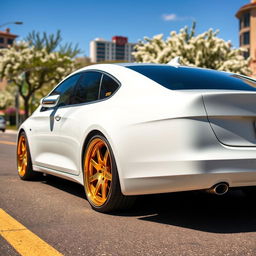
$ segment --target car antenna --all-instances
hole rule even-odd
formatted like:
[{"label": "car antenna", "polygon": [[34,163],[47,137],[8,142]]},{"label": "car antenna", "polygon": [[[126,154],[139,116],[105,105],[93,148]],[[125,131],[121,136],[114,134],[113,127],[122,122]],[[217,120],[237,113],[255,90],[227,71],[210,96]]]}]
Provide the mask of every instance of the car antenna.
[{"label": "car antenna", "polygon": [[170,60],[167,64],[172,66],[177,67],[181,66],[180,60],[180,56],[178,56]]}]

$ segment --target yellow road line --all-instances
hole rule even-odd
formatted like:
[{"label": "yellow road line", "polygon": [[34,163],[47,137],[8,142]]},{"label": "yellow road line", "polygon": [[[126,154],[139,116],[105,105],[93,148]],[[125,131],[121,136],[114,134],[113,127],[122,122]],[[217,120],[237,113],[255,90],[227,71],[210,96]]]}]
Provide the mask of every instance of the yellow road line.
[{"label": "yellow road line", "polygon": [[0,144],[15,145],[16,145],[16,142],[4,141],[0,141]]},{"label": "yellow road line", "polygon": [[40,238],[36,235],[30,231],[24,226],[8,214],[2,209],[0,207],[0,235],[19,253],[23,256],[59,256],[63,256],[62,254],[45,242]]}]

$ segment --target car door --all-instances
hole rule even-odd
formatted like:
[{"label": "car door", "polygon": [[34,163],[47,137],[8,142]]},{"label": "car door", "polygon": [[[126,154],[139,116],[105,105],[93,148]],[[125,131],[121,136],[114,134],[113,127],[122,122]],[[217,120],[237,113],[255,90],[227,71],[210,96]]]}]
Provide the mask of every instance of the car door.
[{"label": "car door", "polygon": [[71,174],[78,175],[80,170],[81,160],[81,145],[83,142],[84,133],[88,125],[89,125],[87,117],[93,110],[95,106],[95,102],[99,100],[99,91],[102,75],[100,72],[92,71],[88,71],[83,73],[82,73],[81,77],[78,82],[73,96],[74,97],[71,104],[64,106],[60,106],[56,111],[54,120],[55,138],[59,145],[58,156],[61,160],[61,165],[58,169]]},{"label": "car door", "polygon": [[62,153],[62,143],[59,139],[58,132],[59,134],[59,128],[55,126],[58,119],[56,113],[59,108],[67,106],[71,104],[73,99],[75,87],[81,75],[80,73],[72,75],[58,85],[49,95],[60,95],[58,105],[54,108],[48,108],[40,107],[31,117],[31,126],[34,129],[31,129],[31,136],[33,137],[31,145],[33,154],[32,156],[33,164],[40,167],[44,167],[56,170],[62,170],[60,167],[66,164],[61,157]]}]

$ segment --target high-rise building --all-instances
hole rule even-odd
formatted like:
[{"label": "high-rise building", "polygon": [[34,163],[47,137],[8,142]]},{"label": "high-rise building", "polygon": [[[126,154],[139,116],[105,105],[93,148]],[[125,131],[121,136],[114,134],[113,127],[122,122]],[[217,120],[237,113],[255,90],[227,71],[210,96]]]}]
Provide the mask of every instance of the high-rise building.
[{"label": "high-rise building", "polygon": [[251,61],[250,66],[253,72],[253,76],[256,76],[256,0],[251,0],[251,2],[241,7],[236,14],[236,16],[239,20],[239,38],[240,46],[248,50],[244,53],[244,58],[251,57]]},{"label": "high-rise building", "polygon": [[17,36],[18,35],[12,34],[10,33],[10,29],[8,28],[7,27],[5,31],[0,31],[0,48],[6,48],[9,46],[7,45],[12,45],[14,41]]},{"label": "high-rise building", "polygon": [[133,62],[134,60],[132,53],[134,50],[135,43],[129,43],[127,37],[119,36],[113,36],[111,41],[107,41],[98,37],[90,42],[90,57],[92,62],[113,61],[122,61]]}]

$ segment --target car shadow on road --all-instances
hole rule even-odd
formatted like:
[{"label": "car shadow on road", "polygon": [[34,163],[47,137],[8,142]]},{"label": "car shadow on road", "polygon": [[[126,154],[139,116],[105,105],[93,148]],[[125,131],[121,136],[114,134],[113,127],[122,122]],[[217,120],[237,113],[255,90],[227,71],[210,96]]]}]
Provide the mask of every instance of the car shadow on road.
[{"label": "car shadow on road", "polygon": [[42,182],[47,185],[52,186],[58,189],[73,195],[82,198],[86,198],[86,197],[83,186],[74,182],[67,180],[55,176],[49,175],[45,175],[41,181]]},{"label": "car shadow on road", "polygon": [[236,191],[230,191],[226,196],[219,196],[208,194],[201,192],[188,192],[159,195],[147,196],[140,198],[137,202],[137,206],[129,211],[127,214],[120,214],[124,216],[137,216],[137,218],[143,221],[147,221],[182,227],[206,232],[217,233],[229,233],[252,232],[256,232],[256,198],[253,199],[246,196],[240,189]]},{"label": "car shadow on road", "polygon": [[[111,214],[113,215],[137,218],[142,221],[146,221],[187,228],[206,232],[217,233],[227,233],[256,232],[256,197],[254,198],[247,197],[241,190],[227,192],[227,195],[221,196],[217,196],[201,192],[185,192],[142,196],[138,197],[136,202],[132,209],[117,212]],[[83,186],[73,182],[49,175],[41,182],[81,198],[86,198]]]}]

